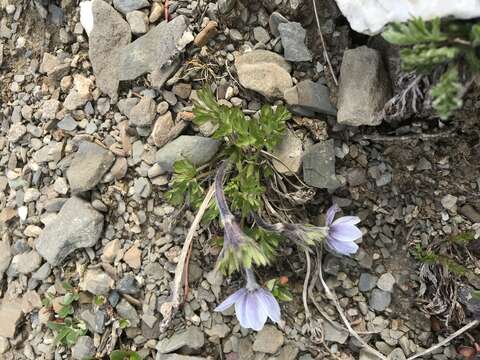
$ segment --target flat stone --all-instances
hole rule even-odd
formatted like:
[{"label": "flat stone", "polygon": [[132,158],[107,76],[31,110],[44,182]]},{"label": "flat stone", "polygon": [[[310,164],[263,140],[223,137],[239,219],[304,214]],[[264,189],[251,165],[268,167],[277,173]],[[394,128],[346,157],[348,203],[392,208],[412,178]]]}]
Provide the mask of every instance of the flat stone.
[{"label": "flat stone", "polygon": [[344,51],[343,60],[341,66],[338,99],[338,108],[337,121],[341,124],[353,126],[359,126],[363,125],[374,126],[378,125],[382,122],[379,114],[388,100],[390,99],[392,92],[391,81],[384,67],[380,53],[376,50],[363,46],[357,48]]},{"label": "flat stone", "polygon": [[169,338],[165,338],[160,340],[157,345],[156,348],[159,353],[162,354],[170,353],[179,350],[179,352],[187,353],[193,351],[198,350],[202,348],[205,342],[204,335],[203,331],[197,327],[190,327],[185,330],[174,334]]},{"label": "flat stone", "polygon": [[76,344],[72,348],[72,358],[76,360],[82,360],[92,358],[96,355],[96,349],[92,338],[88,336],[82,336],[77,339]]},{"label": "flat stone", "polygon": [[3,275],[8,268],[10,264],[12,257],[11,249],[9,244],[7,243],[9,242],[1,241],[0,244],[0,280],[2,279]]},{"label": "flat stone", "polygon": [[140,322],[140,319],[137,312],[133,306],[127,301],[123,299],[117,304],[116,308],[118,315],[123,319],[127,319],[130,323],[130,327],[134,328],[138,326]]},{"label": "flat stone", "polygon": [[106,273],[98,269],[87,269],[80,284],[80,288],[84,291],[87,291],[95,295],[107,295],[114,286],[114,280]]},{"label": "flat stone", "polygon": [[120,50],[119,80],[133,80],[142,75],[148,73],[152,73],[152,78],[156,78],[154,74],[160,72],[165,65],[170,65],[172,59],[177,57],[180,53],[177,44],[182,37],[187,27],[187,18],[181,15],[168,22],[163,21],[144,35]]},{"label": "flat stone", "polygon": [[127,274],[119,281],[117,286],[116,289],[122,294],[129,294],[133,295],[138,293],[140,290],[138,281],[137,281],[133,275],[129,274]]},{"label": "flat stone", "polygon": [[108,150],[94,143],[86,142],[82,142],[71,163],[66,173],[67,177],[72,193],[78,193],[90,190],[96,186],[111,167],[115,159],[114,155]]},{"label": "flat stone", "polygon": [[335,161],[334,140],[329,140],[320,142],[310,147],[305,154],[303,158],[303,171],[304,181],[311,186],[333,190],[337,188],[340,184],[335,174]]},{"label": "flat stone", "polygon": [[257,42],[265,44],[269,42],[270,40],[270,36],[267,30],[260,26],[258,26],[254,28],[253,31],[254,38]]},{"label": "flat stone", "polygon": [[286,23],[280,23],[278,26],[278,30],[280,34],[281,39],[284,50],[284,56],[286,60],[294,62],[312,61],[312,55],[308,48],[305,46],[306,31],[299,22],[288,22]]},{"label": "flat stone", "polygon": [[226,337],[230,332],[230,327],[224,324],[216,324],[209,329],[205,329],[206,334],[210,337],[217,339],[222,339]]},{"label": "flat stone", "polygon": [[127,159],[122,157],[118,157],[115,161],[112,167],[111,166],[110,172],[114,178],[118,180],[123,178],[126,174],[128,169],[128,163]]},{"label": "flat stone", "polygon": [[292,107],[292,111],[303,114],[305,110],[334,116],[337,112],[334,106],[331,104],[329,96],[329,91],[328,87],[319,81],[315,82],[309,80],[305,80],[300,82],[295,86],[286,90],[284,94],[285,101]]},{"label": "flat stone", "polygon": [[57,125],[57,127],[63,130],[68,131],[72,131],[76,129],[78,125],[77,123],[73,117],[69,115],[66,115]]},{"label": "flat stone", "polygon": [[391,273],[386,273],[379,277],[377,284],[377,287],[383,291],[392,292],[396,281],[394,277]]},{"label": "flat stone", "polygon": [[141,266],[141,255],[142,253],[140,249],[136,246],[132,246],[125,254],[123,257],[123,261],[132,268],[135,269],[139,269]]},{"label": "flat stone", "polygon": [[25,125],[18,123],[14,123],[16,124],[12,124],[9,130],[7,135],[7,139],[12,143],[16,143],[18,141],[25,135],[27,131],[26,126],[23,126]]},{"label": "flat stone", "polygon": [[459,212],[469,220],[474,223],[480,223],[480,213],[472,206],[468,204],[463,206],[462,207]]},{"label": "flat stone", "polygon": [[66,109],[72,111],[84,106],[88,101],[92,100],[92,96],[91,89],[93,86],[93,82],[89,79],[77,73],[74,77],[73,87],[65,99],[63,105]]},{"label": "flat stone", "polygon": [[343,344],[348,340],[349,335],[348,331],[342,329],[340,324],[335,322],[335,324],[339,326],[333,326],[330,322],[326,321],[324,324],[324,340],[328,342],[332,342],[336,343]]},{"label": "flat stone", "polygon": [[41,266],[42,259],[38,253],[34,250],[15,255],[12,260],[9,267],[8,272],[9,276],[18,276],[18,274],[29,274],[37,270]]},{"label": "flat stone", "polygon": [[149,6],[150,4],[148,0],[113,0],[113,6],[119,11],[125,15],[130,12],[132,11],[141,9]]},{"label": "flat stone", "polygon": [[101,235],[103,228],[103,215],[94,209],[88,202],[76,197],[72,197],[66,201],[55,220],[49,223],[44,229],[36,241],[36,249],[41,256],[54,266],[58,265],[70,254],[77,249],[94,246]]},{"label": "flat stone", "polygon": [[188,136],[184,135],[177,138],[160,149],[156,154],[156,161],[162,168],[162,174],[173,170],[173,165],[177,160],[186,159],[196,166],[203,165],[212,159],[220,147],[220,141],[209,138],[197,136]]},{"label": "flat stone", "polygon": [[280,349],[284,342],[284,334],[275,327],[271,325],[266,325],[261,331],[257,333],[252,349],[255,351],[270,354],[274,354]]},{"label": "flat stone", "polygon": [[23,313],[21,307],[21,300],[17,299],[14,301],[8,302],[4,299],[0,304],[0,337],[12,338],[15,336],[16,328],[22,317]]},{"label": "flat stone", "polygon": [[378,279],[379,278],[375,276],[368,273],[363,273],[360,275],[358,287],[361,292],[366,292],[371,290],[374,289],[377,283]]},{"label": "flat stone", "polygon": [[100,310],[100,311],[85,310],[80,314],[80,318],[86,323],[89,330],[95,333],[102,334],[104,333],[105,329],[105,324],[106,316],[104,312]]},{"label": "flat stone", "polygon": [[295,344],[285,344],[287,345],[283,346],[275,360],[296,360],[299,352],[299,347]]},{"label": "flat stone", "polygon": [[[129,25],[117,11],[105,2],[101,0],[93,0],[92,9],[94,22],[92,31],[89,35],[89,56],[96,79],[96,85],[101,91],[109,96],[115,103],[118,97],[119,75],[118,71],[119,63],[119,53],[122,48],[131,42],[131,31]],[[113,3],[124,9],[128,6],[129,0],[117,0]],[[148,0],[140,0],[146,2],[148,7]]]},{"label": "flat stone", "polygon": [[152,140],[156,146],[160,147],[164,146],[167,142],[170,131],[175,125],[170,111],[168,111],[164,114],[159,116],[155,122],[152,131],[151,136]]},{"label": "flat stone", "polygon": [[400,348],[395,348],[389,355],[389,360],[405,360],[406,358],[406,357],[402,349]]},{"label": "flat stone", "polygon": [[150,126],[155,118],[156,114],[156,104],[152,97],[147,96],[142,98],[138,104],[137,104],[130,110],[128,115],[129,119],[129,123],[134,126],[145,127]]},{"label": "flat stone", "polygon": [[371,294],[369,300],[369,306],[376,311],[383,311],[390,305],[391,299],[391,293],[378,289],[374,289]]},{"label": "flat stone", "polygon": [[144,12],[140,11],[132,11],[127,14],[126,18],[128,23],[129,23],[132,33],[136,35],[140,35],[144,34],[148,31],[149,21],[147,16]]},{"label": "flat stone", "polygon": [[280,143],[273,150],[273,154],[282,161],[273,160],[273,164],[276,170],[281,173],[286,174],[297,173],[300,169],[302,161],[303,153],[303,141],[290,130],[288,129]]},{"label": "flat stone", "polygon": [[354,187],[357,186],[361,185],[367,182],[367,175],[365,169],[361,168],[352,168],[348,170],[347,177],[347,181],[349,185]]},{"label": "flat stone", "polygon": [[192,89],[192,88],[191,84],[187,83],[176,83],[173,87],[172,91],[173,91],[174,94],[182,99],[188,99],[191,93]]},{"label": "flat stone", "polygon": [[454,211],[455,212],[457,207],[456,206],[456,205],[458,198],[450,194],[446,194],[441,200],[441,203],[444,209],[445,208],[447,210]]},{"label": "flat stone", "polygon": [[293,83],[290,73],[291,69],[290,65],[278,54],[264,50],[254,50],[237,57],[235,63],[240,82],[244,87],[257,92],[267,97],[283,97],[285,90],[292,87]]}]

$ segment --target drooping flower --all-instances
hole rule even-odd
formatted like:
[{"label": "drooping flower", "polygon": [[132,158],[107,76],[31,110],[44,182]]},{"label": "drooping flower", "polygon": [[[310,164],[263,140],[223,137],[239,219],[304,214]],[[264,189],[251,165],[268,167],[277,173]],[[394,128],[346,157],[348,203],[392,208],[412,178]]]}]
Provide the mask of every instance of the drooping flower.
[{"label": "drooping flower", "polygon": [[219,305],[214,310],[222,313],[231,306],[235,304],[235,314],[241,326],[245,328],[250,328],[256,331],[260,331],[269,317],[275,324],[281,320],[280,306],[274,296],[267,290],[261,287],[257,282],[252,269],[245,269],[246,279],[247,277],[246,286],[237,291],[228,297]]},{"label": "drooping flower", "polygon": [[335,204],[328,209],[326,217],[326,224],[328,228],[328,233],[326,237],[326,245],[332,250],[340,254],[349,255],[356,253],[359,248],[355,241],[362,237],[362,231],[356,226],[361,220],[356,216],[344,216],[334,220],[335,214],[341,209]]},{"label": "drooping flower", "polygon": [[302,247],[307,248],[321,242],[326,238],[328,229],[327,227],[320,227],[307,224],[297,224],[281,223],[271,224],[266,222],[256,214],[254,214],[256,224],[265,230],[273,232],[283,236],[289,239]]},{"label": "drooping flower", "polygon": [[217,268],[227,274],[229,274],[243,267],[248,268],[254,263],[261,266],[268,265],[268,260],[261,250],[257,243],[243,232],[239,225],[236,221],[227,204],[222,184],[226,169],[227,163],[223,161],[218,170],[215,179],[215,197],[224,229],[224,238],[223,247],[219,255],[217,262]]}]

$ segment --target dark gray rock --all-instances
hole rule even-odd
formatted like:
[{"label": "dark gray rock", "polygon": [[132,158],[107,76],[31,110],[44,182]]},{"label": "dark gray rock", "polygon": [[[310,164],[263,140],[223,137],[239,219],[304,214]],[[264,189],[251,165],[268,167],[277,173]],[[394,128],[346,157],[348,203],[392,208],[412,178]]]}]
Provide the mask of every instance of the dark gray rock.
[{"label": "dark gray rock", "polygon": [[299,22],[288,22],[286,23],[280,23],[278,26],[278,30],[280,34],[281,39],[284,50],[284,56],[286,60],[294,62],[311,61],[313,56],[305,44],[306,31]]},{"label": "dark gray rock", "polygon": [[342,62],[338,98],[338,114],[337,119],[338,123],[353,126],[359,126],[364,125],[375,126],[380,124],[381,120],[379,114],[390,97],[392,93],[391,86],[391,81],[384,67],[380,53],[376,50],[363,46],[358,48],[345,51]]},{"label": "dark gray rock", "polygon": [[360,275],[358,287],[360,291],[365,292],[369,291],[375,288],[377,283],[378,277],[375,276],[368,273],[363,273]]},{"label": "dark gray rock", "polygon": [[120,293],[125,294],[132,294],[130,295],[137,294],[140,290],[139,285],[137,281],[133,275],[129,274],[127,274],[119,281],[117,285],[117,289]]},{"label": "dark gray rock", "polygon": [[118,314],[122,319],[126,319],[130,322],[130,326],[128,327],[136,327],[139,325],[140,319],[137,312],[133,306],[127,301],[123,299],[117,304],[116,309]]},{"label": "dark gray rock", "polygon": [[480,213],[472,206],[468,204],[466,204],[460,208],[460,213],[464,216],[469,220],[474,223],[480,223]]},{"label": "dark gray rock", "polygon": [[369,303],[370,307],[376,311],[383,311],[390,305],[391,301],[391,293],[378,289],[374,289],[371,294],[370,298],[369,299]]},{"label": "dark gray rock", "polygon": [[82,142],[71,163],[66,173],[70,188],[73,194],[90,190],[96,186],[111,167],[115,159],[114,155],[108,150],[94,143],[86,142]]},{"label": "dark gray rock", "polygon": [[150,4],[148,0],[113,0],[113,4],[115,8],[116,9],[125,15],[130,12],[132,11],[141,9],[149,6]]},{"label": "dark gray rock", "polygon": [[332,342],[336,343],[343,344],[345,343],[349,336],[349,332],[342,328],[342,325],[336,322],[334,323],[336,326],[332,325],[331,323],[327,321],[324,325],[324,340],[328,342]]},{"label": "dark gray rock", "polygon": [[190,353],[193,351],[198,350],[202,348],[205,342],[204,333],[200,328],[196,327],[189,327],[184,331],[176,333],[169,338],[165,338],[159,341],[156,348],[159,353],[162,354],[170,353],[179,350],[184,353]]},{"label": "dark gray rock", "polygon": [[308,80],[303,80],[295,86],[286,90],[284,93],[284,97],[287,103],[292,107],[292,111],[304,114],[304,110],[330,115],[336,115],[337,111],[330,101],[329,94],[329,90],[327,86],[319,81],[315,82]]},{"label": "dark gray rock", "polygon": [[82,360],[91,358],[95,356],[96,350],[94,343],[92,338],[88,336],[82,336],[80,337],[79,337],[76,343],[72,348],[72,358],[78,360]]},{"label": "dark gray rock", "polygon": [[335,174],[335,163],[334,140],[329,140],[320,142],[310,147],[305,154],[303,160],[303,171],[304,181],[311,186],[332,190],[338,188],[340,184]]},{"label": "dark gray rock", "polygon": [[[168,22],[162,22],[146,34],[127,46],[123,47],[120,52],[119,80],[133,80],[138,77],[147,73],[152,73],[152,79],[157,79],[156,73],[161,72],[164,66],[169,66],[176,57],[180,54],[180,50],[176,47],[178,42],[187,28],[187,18],[183,16],[179,16]],[[153,86],[158,87],[158,83],[152,82]]]},{"label": "dark gray rock", "polygon": [[[118,96],[117,93],[119,82],[118,68],[119,60],[119,50],[131,42],[131,31],[129,25],[118,12],[105,2],[101,0],[93,0],[92,9],[94,20],[93,28],[89,36],[89,56],[96,79],[96,84],[105,94],[109,95],[113,102],[116,102]],[[115,2],[121,3],[128,2],[128,0],[119,0]],[[149,2],[146,0],[141,0],[144,2]]]},{"label": "dark gray rock", "polygon": [[106,315],[103,310],[98,310],[94,312],[91,310],[85,310],[80,314],[80,318],[87,324],[88,329],[92,332],[96,333],[103,334],[105,330],[105,325]]},{"label": "dark gray rock", "polygon": [[36,242],[36,248],[39,254],[53,266],[57,266],[70,254],[77,249],[94,246],[102,233],[103,225],[103,215],[94,209],[88,202],[76,197],[71,197],[64,205],[60,211],[56,219],[48,224],[41,233]]},{"label": "dark gray rock", "polygon": [[169,143],[159,150],[156,154],[156,162],[160,165],[162,174],[172,171],[174,162],[182,159],[186,159],[196,166],[202,165],[211,160],[218,150],[220,146],[220,141],[200,136],[181,136]]},{"label": "dark gray rock", "polygon": [[278,29],[278,26],[283,23],[288,23],[288,20],[282,15],[278,12],[274,11],[270,16],[269,21],[269,25],[270,31],[275,37],[279,37],[280,33]]}]

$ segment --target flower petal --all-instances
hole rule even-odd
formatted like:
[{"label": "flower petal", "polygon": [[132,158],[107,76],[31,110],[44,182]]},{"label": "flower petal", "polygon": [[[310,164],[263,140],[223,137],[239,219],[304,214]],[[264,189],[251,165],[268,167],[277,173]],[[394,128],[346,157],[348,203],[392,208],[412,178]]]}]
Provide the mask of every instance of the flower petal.
[{"label": "flower petal", "polygon": [[359,228],[353,225],[339,224],[335,224],[330,227],[329,236],[338,241],[347,242],[355,241],[363,236],[363,235]]},{"label": "flower petal", "polygon": [[359,223],[361,221],[359,217],[355,216],[344,216],[335,220],[332,224],[333,225],[343,224],[350,225],[355,225]]},{"label": "flower petal", "polygon": [[326,224],[329,225],[333,222],[336,212],[338,212],[340,209],[337,204],[333,204],[327,211],[326,218]]},{"label": "flower petal", "polygon": [[267,314],[264,310],[260,305],[260,303],[257,298],[257,292],[247,293],[246,300],[246,314],[247,320],[249,327],[256,331],[260,331],[263,327],[267,319]]},{"label": "flower petal", "polygon": [[228,297],[220,304],[214,309],[214,311],[221,312],[225,311],[227,309],[238,301],[241,297],[245,296],[245,295],[247,291],[245,288],[242,288],[232,294]]},{"label": "flower petal", "polygon": [[240,297],[238,301],[235,304],[235,313],[238,320],[241,326],[245,328],[249,328],[250,326],[248,320],[246,308],[246,302],[248,294],[247,292],[244,296]]},{"label": "flower petal", "polygon": [[257,296],[259,301],[260,306],[263,307],[268,316],[273,322],[278,323],[281,319],[281,314],[280,307],[277,301],[273,295],[268,291],[264,289],[258,289],[257,292],[258,292]]},{"label": "flower petal", "polygon": [[327,244],[331,249],[340,254],[344,255],[348,255],[355,254],[359,248],[357,244],[353,242],[344,242],[333,239],[331,237],[327,237]]}]

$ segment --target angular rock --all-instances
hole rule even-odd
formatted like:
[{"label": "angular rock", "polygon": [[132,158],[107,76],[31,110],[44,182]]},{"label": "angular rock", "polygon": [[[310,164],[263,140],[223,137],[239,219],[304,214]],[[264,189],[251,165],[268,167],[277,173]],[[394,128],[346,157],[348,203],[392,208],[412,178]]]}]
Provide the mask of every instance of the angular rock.
[{"label": "angular rock", "polygon": [[130,323],[130,327],[134,328],[137,327],[140,321],[138,314],[134,307],[127,301],[123,298],[118,304],[116,307],[118,314],[122,319],[127,319]]},{"label": "angular rock", "polygon": [[67,170],[66,174],[72,193],[78,193],[90,190],[96,186],[111,167],[115,159],[114,155],[108,150],[94,143],[86,142],[82,142],[79,146],[78,150],[75,154],[70,166]]},{"label": "angular rock", "polygon": [[[89,36],[89,56],[96,79],[96,84],[101,91],[109,96],[115,103],[118,96],[117,92],[119,83],[119,76],[118,72],[119,60],[119,50],[131,42],[131,33],[129,24],[123,19],[121,15],[105,2],[101,0],[93,0],[92,9],[94,21],[92,30]],[[129,1],[127,0],[120,0],[113,2],[120,6]],[[147,0],[141,0],[145,2],[149,5]]]},{"label": "angular rock", "polygon": [[16,328],[22,317],[23,313],[21,307],[21,302],[19,298],[14,301],[10,301],[8,302],[4,299],[0,304],[0,336],[8,338],[12,338],[15,336]]},{"label": "angular rock", "polygon": [[98,269],[87,269],[81,282],[80,287],[83,291],[87,291],[95,295],[107,295],[114,286],[114,280],[106,273]]},{"label": "angular rock", "polygon": [[338,110],[337,119],[338,123],[353,126],[359,126],[364,125],[375,126],[380,124],[381,120],[379,114],[388,100],[390,99],[392,92],[391,81],[384,67],[380,53],[376,50],[363,46],[357,48],[344,51],[343,60],[341,66],[338,99]]},{"label": "angular rock", "polygon": [[105,329],[105,321],[106,316],[104,312],[102,311],[96,311],[94,312],[90,310],[85,310],[80,314],[80,318],[86,323],[89,330],[95,333],[102,334],[104,333]]},{"label": "angular rock", "polygon": [[96,349],[92,338],[88,336],[82,336],[78,338],[76,343],[72,348],[72,358],[76,360],[80,360],[89,359],[94,357],[96,353]]},{"label": "angular rock", "polygon": [[177,138],[160,149],[156,154],[156,162],[162,167],[162,173],[160,175],[173,170],[173,165],[176,160],[186,159],[196,166],[203,165],[212,159],[220,147],[220,142],[216,140],[209,138],[197,136],[185,136],[185,135]]},{"label": "angular rock", "polygon": [[[162,22],[146,34],[120,50],[119,80],[133,80],[138,77],[147,73],[152,73],[152,79],[155,78],[155,74],[161,72],[163,67],[171,64],[171,60],[177,57],[180,53],[177,44],[180,39],[187,28],[187,18],[181,15],[168,22]],[[156,82],[151,85],[157,86]]]},{"label": "angular rock", "polygon": [[7,135],[7,139],[12,143],[16,143],[18,141],[26,134],[27,130],[25,126],[19,123],[14,123],[16,124],[12,124],[9,130]]},{"label": "angular rock", "polygon": [[142,98],[140,102],[137,104],[130,110],[128,115],[130,124],[134,126],[142,127],[146,127],[151,125],[156,115],[156,104],[152,97],[147,96]]},{"label": "angular rock", "polygon": [[40,267],[42,260],[39,254],[34,250],[22,253],[21,253],[14,256],[10,264],[8,271],[9,276],[18,276],[18,274],[29,274],[35,271]]},{"label": "angular rock", "polygon": [[284,50],[284,58],[289,61],[295,62],[310,61],[312,60],[312,55],[308,48],[305,46],[306,31],[299,22],[287,22],[285,23],[280,23],[278,26],[278,30],[280,34],[281,39]]},{"label": "angular rock", "polygon": [[276,353],[284,343],[284,337],[283,333],[274,327],[270,325],[266,325],[256,336],[253,346],[253,350],[259,352],[270,354]]},{"label": "angular rock", "polygon": [[155,145],[159,147],[164,146],[167,141],[169,132],[175,125],[173,121],[172,115],[170,111],[167,111],[166,113],[158,117],[154,125],[152,130],[151,137]]},{"label": "angular rock", "polygon": [[103,215],[94,209],[88,202],[76,197],[73,197],[66,201],[55,220],[49,223],[44,229],[36,241],[36,249],[38,253],[52,265],[57,266],[70,254],[77,249],[94,246],[101,235],[103,228]]},{"label": "angular rock", "polygon": [[188,327],[185,331],[179,332],[173,335],[169,338],[165,338],[159,341],[156,348],[159,353],[162,354],[170,353],[179,350],[184,353],[193,351],[198,350],[202,348],[205,342],[204,335],[203,331],[197,327]]},{"label": "angular rock", "polygon": [[293,111],[301,114],[305,114],[305,111],[310,112],[315,112],[334,116],[337,112],[334,106],[331,104],[329,96],[329,90],[327,86],[319,81],[315,82],[309,80],[305,80],[300,82],[295,86],[286,90],[284,93],[284,100],[291,106]]},{"label": "angular rock", "polygon": [[122,294],[129,294],[133,295],[138,293],[140,290],[139,285],[137,281],[133,275],[129,274],[127,274],[119,281],[116,289]]},{"label": "angular rock", "polygon": [[292,79],[290,75],[291,67],[280,55],[266,50],[255,50],[236,57],[235,64],[240,82],[244,87],[257,92],[267,97],[283,97],[284,92],[293,85]]},{"label": "angular rock", "polygon": [[132,11],[141,9],[149,6],[150,4],[148,0],[113,0],[113,6],[119,11],[125,15],[130,12]]},{"label": "angular rock", "polygon": [[391,299],[391,293],[378,289],[374,289],[371,294],[370,298],[369,299],[369,304],[371,308],[377,311],[383,311],[390,305]]},{"label": "angular rock", "polygon": [[8,268],[10,264],[12,257],[10,245],[9,246],[8,242],[3,241],[1,242],[0,243],[0,280],[2,279],[3,275]]},{"label": "angular rock", "polygon": [[288,23],[288,21],[283,15],[276,11],[270,15],[269,21],[269,25],[270,31],[275,37],[281,36],[278,28],[280,24],[284,23]]},{"label": "angular rock", "polygon": [[278,172],[286,174],[297,173],[300,169],[302,161],[303,152],[303,143],[301,139],[297,136],[292,131],[288,129],[285,135],[279,144],[277,145],[273,151],[273,154],[282,161],[273,160],[273,164],[275,168]]},{"label": "angular rock", "polygon": [[[472,222],[475,223],[480,223],[480,213],[472,206],[468,204],[466,204],[460,209],[460,213]],[[1,270],[0,272],[1,274]]]},{"label": "angular rock", "polygon": [[340,184],[335,174],[335,161],[334,140],[329,140],[320,142],[310,147],[305,154],[303,158],[303,171],[304,181],[311,186],[332,190],[338,188]]},{"label": "angular rock", "polygon": [[141,266],[141,255],[142,253],[140,249],[136,246],[132,246],[128,250],[123,257],[124,262],[128,264],[131,268],[135,269],[139,269]]},{"label": "angular rock", "polygon": [[360,275],[358,287],[361,292],[366,292],[372,290],[376,286],[378,279],[377,277],[368,273],[363,273]]},{"label": "angular rock", "polygon": [[207,360],[207,358],[203,357],[192,356],[176,354],[164,354],[158,353],[156,357],[156,360]]},{"label": "angular rock", "polygon": [[140,11],[132,11],[127,14],[126,18],[128,23],[129,23],[131,30],[134,35],[140,35],[145,34],[148,30],[149,21],[147,16],[144,12]]},{"label": "angular rock", "polygon": [[85,105],[88,101],[92,99],[91,88],[93,85],[92,81],[82,75],[76,74],[74,77],[74,85],[65,99],[63,104],[66,109],[71,111],[79,108]]},{"label": "angular rock", "polygon": [[336,323],[334,324],[338,326],[334,326],[328,321],[324,323],[324,340],[328,342],[333,342],[341,344],[345,343],[349,336],[349,332],[343,329],[342,330],[342,325],[338,323],[334,322]]},{"label": "angular rock", "polygon": [[296,360],[299,352],[299,348],[297,344],[287,344],[280,350],[279,355],[274,359],[279,360]]}]

